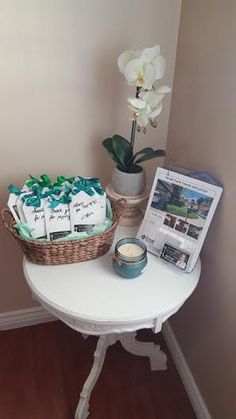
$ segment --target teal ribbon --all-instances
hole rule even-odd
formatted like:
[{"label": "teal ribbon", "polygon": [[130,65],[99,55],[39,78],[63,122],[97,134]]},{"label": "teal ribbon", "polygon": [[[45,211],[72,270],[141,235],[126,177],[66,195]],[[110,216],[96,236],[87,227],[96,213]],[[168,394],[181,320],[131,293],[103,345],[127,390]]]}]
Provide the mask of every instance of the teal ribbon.
[{"label": "teal ribbon", "polygon": [[93,196],[95,193],[96,192],[100,195],[104,195],[104,191],[102,187],[101,188],[100,180],[97,178],[92,178],[86,179],[84,178],[80,178],[80,179],[74,182],[73,184],[74,188],[72,190],[72,194],[75,195],[82,191],[83,191],[89,195],[89,196]]},{"label": "teal ribbon", "polygon": [[73,189],[67,185],[66,184],[64,185],[65,193],[59,199],[53,198],[55,197],[50,197],[50,208],[54,209],[55,208],[60,204],[70,204],[72,200],[71,195],[76,195],[80,192],[83,191],[90,196],[93,196],[96,192],[100,195],[104,195],[104,191],[101,186],[98,178],[93,178],[87,179],[80,177],[78,180],[73,183]]},{"label": "teal ribbon", "polygon": [[47,174],[43,174],[38,179],[30,175],[30,180],[27,181],[26,184],[28,187],[32,187],[33,185],[37,185],[43,188],[45,187],[49,187],[49,188],[53,186],[53,183]]},{"label": "teal ribbon", "polygon": [[11,183],[8,187],[8,191],[9,189],[10,193],[14,193],[14,194],[19,196],[20,194],[21,196],[22,191],[14,185],[12,184]]},{"label": "teal ribbon", "polygon": [[71,184],[74,182],[75,178],[76,177],[71,177],[57,176],[57,182],[53,185],[56,186],[62,186],[65,182],[69,182]]},{"label": "teal ribbon", "polygon": [[58,199],[55,198],[55,194],[57,197],[57,189],[61,191],[61,188],[59,187],[54,186],[51,191],[50,197],[49,201],[50,203],[49,207],[53,209],[57,207],[60,204],[69,204],[71,201],[72,200],[70,195],[71,191],[71,187],[65,184],[64,187],[64,189],[65,193]]},{"label": "teal ribbon", "polygon": [[32,193],[22,195],[22,201],[28,206],[32,206],[37,208],[41,207],[41,200],[49,196],[49,191],[44,192],[42,188],[35,185],[36,186],[32,186]]},{"label": "teal ribbon", "polygon": [[[72,199],[70,195],[75,195],[82,191],[83,191],[90,196],[92,196],[96,193],[100,195],[104,195],[104,191],[102,187],[98,178],[90,178],[88,179],[80,177],[75,182],[75,177],[67,178],[63,176],[57,176],[57,182],[53,183],[52,182],[48,175],[44,174],[38,179],[31,176],[30,180],[26,182],[26,185],[32,189],[32,192],[24,193],[22,197],[23,202],[28,206],[32,206],[38,208],[41,206],[41,199],[49,197],[50,207],[54,209],[60,204],[70,204]],[[19,196],[24,192],[12,184],[8,186],[9,191]],[[59,199],[58,197],[61,193],[64,188],[64,193]],[[66,182],[70,183],[71,186],[67,185]],[[44,191],[46,187],[48,190]]]},{"label": "teal ribbon", "polygon": [[57,180],[54,184],[48,175],[46,174],[42,174],[38,179],[30,175],[30,180],[27,181],[26,184],[28,187],[32,187],[33,185],[37,185],[41,187],[46,187],[50,188],[56,186],[54,187],[58,187],[62,186],[67,180],[71,185],[75,179],[75,177],[71,177],[57,176]]}]

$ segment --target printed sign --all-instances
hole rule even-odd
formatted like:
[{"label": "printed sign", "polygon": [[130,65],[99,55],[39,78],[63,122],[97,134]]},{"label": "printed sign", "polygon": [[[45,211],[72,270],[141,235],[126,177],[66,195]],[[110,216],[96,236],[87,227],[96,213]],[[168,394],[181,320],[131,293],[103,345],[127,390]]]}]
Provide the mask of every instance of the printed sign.
[{"label": "printed sign", "polygon": [[180,174],[163,168],[158,168],[155,176],[144,219],[138,233],[138,237],[144,241],[149,251],[174,264],[187,272],[191,272],[197,260],[211,221],[223,190],[221,186],[205,182],[187,175]]}]

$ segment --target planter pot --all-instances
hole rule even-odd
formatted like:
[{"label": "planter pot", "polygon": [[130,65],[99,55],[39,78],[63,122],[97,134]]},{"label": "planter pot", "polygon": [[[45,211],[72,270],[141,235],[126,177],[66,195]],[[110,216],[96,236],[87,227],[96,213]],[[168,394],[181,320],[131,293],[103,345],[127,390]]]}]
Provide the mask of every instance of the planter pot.
[{"label": "planter pot", "polygon": [[140,172],[136,173],[127,173],[123,172],[116,168],[115,168],[112,175],[111,183],[110,183],[113,190],[115,192],[120,195],[125,196],[134,196],[142,194],[145,188],[146,184],[146,179],[144,169]]}]

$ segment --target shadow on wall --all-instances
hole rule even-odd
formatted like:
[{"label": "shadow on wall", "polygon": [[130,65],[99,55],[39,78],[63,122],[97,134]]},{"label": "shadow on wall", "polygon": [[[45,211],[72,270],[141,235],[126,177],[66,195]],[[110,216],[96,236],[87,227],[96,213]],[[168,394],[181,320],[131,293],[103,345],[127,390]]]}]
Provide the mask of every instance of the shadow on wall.
[{"label": "shadow on wall", "polygon": [[[31,294],[25,282],[22,267],[22,253],[20,247],[11,235],[7,231],[0,221],[0,264],[1,268],[0,283],[0,313],[34,306],[37,304],[32,299]],[[7,191],[0,196],[1,208],[7,207],[7,198],[8,194]]]},{"label": "shadow on wall", "polygon": [[125,47],[122,49],[120,45],[116,48],[108,49],[103,51],[103,55],[100,53],[95,56],[93,66],[96,70],[93,88],[94,109],[96,109],[96,117],[90,121],[92,125],[94,122],[90,154],[91,162],[91,166],[94,170],[92,176],[96,176],[101,178],[103,185],[105,185],[109,182],[113,168],[116,166],[111,161],[102,145],[102,141],[106,138],[118,133],[124,136],[130,135],[131,125],[128,116],[127,98],[128,94],[127,84],[124,78],[119,71],[117,64],[117,59],[121,52],[128,48]]}]

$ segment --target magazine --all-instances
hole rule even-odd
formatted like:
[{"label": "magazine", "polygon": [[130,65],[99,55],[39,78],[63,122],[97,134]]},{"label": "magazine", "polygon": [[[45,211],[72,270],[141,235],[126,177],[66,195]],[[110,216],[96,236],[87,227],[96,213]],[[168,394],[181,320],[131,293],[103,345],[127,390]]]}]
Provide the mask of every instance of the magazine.
[{"label": "magazine", "polygon": [[[139,230],[137,237],[144,241],[149,251],[186,272],[192,271],[198,258],[201,249],[209,226],[223,190],[222,185],[217,182],[215,178],[208,174],[194,172],[191,178],[191,174],[185,175],[162,168],[158,168],[154,180],[147,207],[144,218]],[[199,180],[199,178],[208,180],[207,181]]]}]

